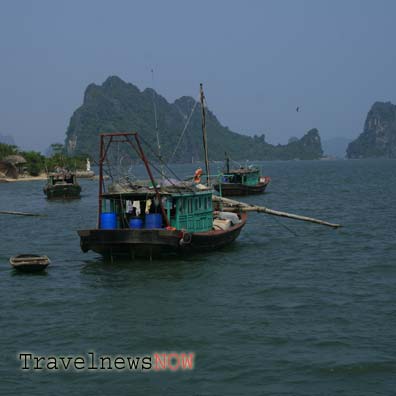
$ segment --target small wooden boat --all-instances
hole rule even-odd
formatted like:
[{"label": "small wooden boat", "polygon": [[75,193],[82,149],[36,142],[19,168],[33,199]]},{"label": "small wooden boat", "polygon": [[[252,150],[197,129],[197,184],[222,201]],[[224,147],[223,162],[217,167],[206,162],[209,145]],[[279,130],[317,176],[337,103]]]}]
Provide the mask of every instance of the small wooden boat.
[{"label": "small wooden boat", "polygon": [[58,171],[60,172],[51,173],[48,175],[47,184],[44,186],[43,190],[46,195],[48,199],[57,199],[76,198],[80,198],[81,186],[78,184],[75,173],[63,170]]},{"label": "small wooden boat", "polygon": [[50,263],[50,260],[47,256],[43,256],[31,254],[24,254],[11,257],[9,261],[13,268],[21,271],[30,272],[35,272],[44,270]]}]

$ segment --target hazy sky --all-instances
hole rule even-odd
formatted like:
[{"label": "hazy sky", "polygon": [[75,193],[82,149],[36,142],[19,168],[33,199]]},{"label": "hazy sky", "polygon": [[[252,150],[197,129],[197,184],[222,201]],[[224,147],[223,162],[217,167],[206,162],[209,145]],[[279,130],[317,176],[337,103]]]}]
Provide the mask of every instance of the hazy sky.
[{"label": "hazy sky", "polygon": [[[311,127],[318,127],[323,140],[339,135],[354,139],[361,131],[367,112],[375,100],[396,102],[396,1],[313,0],[267,1],[130,1],[71,1],[35,1],[1,0],[0,5],[0,134],[11,134],[20,147],[40,150],[57,141],[63,141],[70,117],[75,109],[81,105],[85,88],[91,81],[100,84],[110,75],[116,75],[142,89],[152,86],[170,102],[183,95],[197,96],[200,82],[204,83],[208,104],[222,123],[234,131],[248,134],[265,133],[270,142],[286,142],[290,136],[300,136]],[[154,85],[150,71],[152,67],[155,71]]]}]

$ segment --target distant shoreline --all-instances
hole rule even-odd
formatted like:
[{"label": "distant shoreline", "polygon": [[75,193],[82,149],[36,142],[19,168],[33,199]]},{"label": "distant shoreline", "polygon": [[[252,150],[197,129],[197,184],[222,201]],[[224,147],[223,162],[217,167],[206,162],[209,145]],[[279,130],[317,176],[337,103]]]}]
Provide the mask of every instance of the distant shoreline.
[{"label": "distant shoreline", "polygon": [[[11,183],[15,182],[34,181],[42,181],[47,180],[48,177],[46,173],[43,173],[38,176],[22,176],[16,179],[0,177],[0,183],[6,183],[11,182]],[[93,175],[88,177],[89,176],[79,175],[77,173],[77,179],[82,179],[97,180],[98,176],[94,174]],[[84,171],[80,172],[84,174]]]},{"label": "distant shoreline", "polygon": [[48,179],[46,174],[41,174],[38,176],[34,176],[20,177],[16,179],[8,178],[0,178],[0,183],[3,182],[14,182],[31,181],[36,181],[40,180],[40,181]]}]

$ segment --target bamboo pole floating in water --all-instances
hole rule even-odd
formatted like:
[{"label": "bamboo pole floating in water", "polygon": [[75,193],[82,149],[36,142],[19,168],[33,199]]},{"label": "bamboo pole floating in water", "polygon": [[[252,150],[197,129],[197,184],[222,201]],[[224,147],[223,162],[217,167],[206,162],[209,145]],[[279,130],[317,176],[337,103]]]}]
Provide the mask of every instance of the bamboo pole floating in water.
[{"label": "bamboo pole floating in water", "polygon": [[11,211],[0,211],[0,214],[18,215],[21,216],[29,216],[42,217],[46,215],[30,213],[25,212]]},{"label": "bamboo pole floating in water", "polygon": [[338,228],[343,226],[340,224],[336,224],[313,218],[274,210],[261,206],[252,205],[238,201],[218,196],[212,196],[213,201],[222,203],[228,205],[228,208],[224,208],[225,211],[229,210],[227,211],[238,209],[245,212],[256,211],[254,212],[264,213],[277,216],[290,218],[298,220],[310,222],[327,226],[334,228]]}]

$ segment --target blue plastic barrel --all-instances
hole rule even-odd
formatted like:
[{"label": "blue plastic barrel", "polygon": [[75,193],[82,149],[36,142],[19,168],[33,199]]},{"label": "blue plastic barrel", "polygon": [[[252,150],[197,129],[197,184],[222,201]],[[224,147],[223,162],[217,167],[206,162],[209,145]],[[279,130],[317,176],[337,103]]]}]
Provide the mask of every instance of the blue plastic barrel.
[{"label": "blue plastic barrel", "polygon": [[117,225],[117,218],[116,213],[112,212],[103,212],[105,213],[101,213],[100,222],[100,228],[103,229],[115,229]]},{"label": "blue plastic barrel", "polygon": [[147,214],[145,217],[145,228],[147,229],[162,228],[162,215],[160,214]]},{"label": "blue plastic barrel", "polygon": [[143,219],[139,218],[131,218],[129,221],[129,227],[132,229],[139,229],[143,228]]}]

